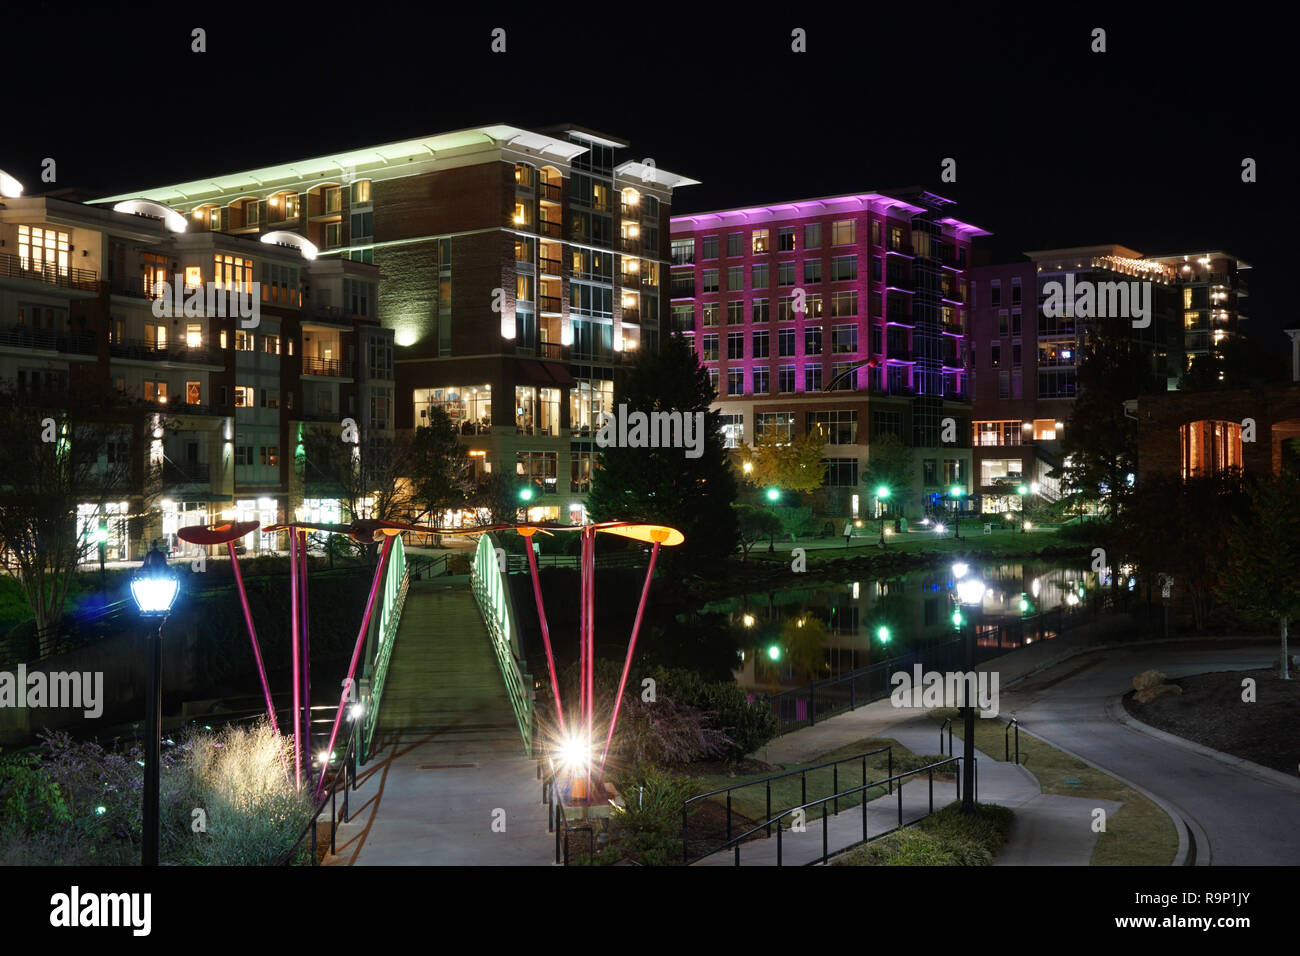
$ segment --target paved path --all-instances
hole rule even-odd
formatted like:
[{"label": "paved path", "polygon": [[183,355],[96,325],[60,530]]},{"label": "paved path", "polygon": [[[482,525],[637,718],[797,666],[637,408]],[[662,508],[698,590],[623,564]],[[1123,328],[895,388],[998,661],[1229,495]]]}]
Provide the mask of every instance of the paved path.
[{"label": "paved path", "polygon": [[339,826],[339,855],[330,861],[347,865],[544,865],[553,862],[553,838],[547,834],[547,815],[533,761],[524,756],[522,742],[484,625],[468,589],[439,587],[436,581],[412,584],[396,639],[375,741],[382,741],[375,758],[363,770],[360,789],[352,794],[353,822]]},{"label": "paved path", "polygon": [[[1101,805],[1109,814],[1120,808],[1120,803],[1043,794],[1035,776],[1023,767],[998,761],[976,749],[978,773],[977,800],[1013,808],[1017,814],[1005,845],[995,858],[995,865],[1089,865],[1098,838],[1091,828],[1092,810]],[[890,737],[917,754],[937,754],[940,744],[937,724],[914,709],[893,707],[889,700],[882,700],[778,737],[753,755],[759,759],[784,765],[812,762],[821,755],[868,737]],[[783,863],[803,863],[820,857],[822,850],[822,821],[818,815],[808,821],[808,833],[781,839]],[[862,839],[861,808],[842,812],[826,824],[831,851]],[[928,780],[922,778],[905,783],[903,790],[903,823],[920,818],[929,808]],[[880,798],[869,805],[867,827],[869,836],[898,825],[897,795]],[[742,864],[776,864],[775,838],[746,844],[741,850]],[[935,807],[941,807],[956,798],[956,784],[935,782]],[[701,865],[734,864],[734,854],[727,852],[706,859]],[[953,744],[961,752],[961,740],[954,735]]]},{"label": "paved path", "polygon": [[[1167,736],[1157,737],[1109,715],[1116,698],[1130,689],[1132,676],[1153,667],[1173,677],[1216,671],[1267,667],[1277,655],[1276,645],[1249,645],[1212,649],[1181,643],[1161,643],[1098,651],[1065,662],[1002,692],[1002,711],[1014,711],[1029,732],[1146,791],[1188,825],[1194,839],[1197,865],[1300,865],[1300,778],[1293,783],[1254,774],[1249,766],[1233,765]],[[1276,728],[1296,741],[1297,759],[1300,763],[1300,730],[1293,726]]]}]

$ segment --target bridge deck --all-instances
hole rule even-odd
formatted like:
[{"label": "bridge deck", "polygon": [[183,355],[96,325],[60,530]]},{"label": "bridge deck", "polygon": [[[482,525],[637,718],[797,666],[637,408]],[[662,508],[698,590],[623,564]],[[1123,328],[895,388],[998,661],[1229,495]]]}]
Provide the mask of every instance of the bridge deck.
[{"label": "bridge deck", "polygon": [[353,822],[339,826],[339,856],[330,861],[347,865],[540,865],[552,862],[553,850],[534,762],[523,755],[523,746],[488,635],[470,591],[416,581],[407,597],[381,705],[375,757],[363,770],[360,790],[352,794]]}]

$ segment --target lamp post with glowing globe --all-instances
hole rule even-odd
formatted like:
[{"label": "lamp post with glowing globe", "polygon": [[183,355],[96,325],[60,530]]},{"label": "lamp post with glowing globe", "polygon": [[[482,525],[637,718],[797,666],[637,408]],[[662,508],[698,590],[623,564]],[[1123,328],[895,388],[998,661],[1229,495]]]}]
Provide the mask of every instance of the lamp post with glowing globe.
[{"label": "lamp post with glowing globe", "polygon": [[157,622],[150,649],[150,672],[146,731],[142,818],[142,866],[157,866],[159,861],[159,804],[162,704],[161,698],[162,630],[179,591],[179,579],[167,565],[165,557],[155,549],[151,549],[139,570],[130,582],[131,594],[140,616],[151,625]]},{"label": "lamp post with glowing globe", "polygon": [[[975,626],[973,615],[982,604],[985,588],[984,582],[976,576],[968,575],[969,568],[963,563],[955,563],[952,568],[956,586],[956,596],[959,606],[953,615],[954,622],[959,628],[963,626],[964,617],[961,608],[965,607],[972,618],[966,631],[965,650],[965,668],[968,675],[974,673],[975,639]],[[961,813],[971,815],[976,813],[974,797],[974,761],[975,709],[969,700],[964,700],[966,706],[962,708],[964,745]],[[969,693],[970,685],[969,679],[964,685]]]}]

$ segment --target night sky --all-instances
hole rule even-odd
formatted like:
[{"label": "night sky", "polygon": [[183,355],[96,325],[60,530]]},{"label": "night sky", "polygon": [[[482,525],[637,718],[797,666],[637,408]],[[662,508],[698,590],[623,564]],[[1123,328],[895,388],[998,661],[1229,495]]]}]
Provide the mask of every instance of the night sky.
[{"label": "night sky", "polygon": [[[1283,235],[1295,211],[1296,151],[1292,36],[1267,5],[1168,5],[1140,15],[1119,4],[1049,14],[1028,5],[869,5],[841,15],[772,12],[770,4],[734,8],[728,20],[694,21],[695,5],[635,4],[636,20],[619,21],[619,6],[550,4],[544,13],[459,16],[452,5],[396,6],[371,3],[348,6],[170,5],[110,15],[60,3],[48,17],[28,6],[5,11],[4,64],[8,89],[0,116],[0,166],[35,191],[74,187],[87,198],[488,123],[537,128],[570,122],[632,141],[619,160],[652,157],[659,167],[703,181],[677,193],[676,213],[918,184],[959,202],[955,214],[996,234],[983,243],[996,261],[1037,249],[1117,241],[1149,255],[1224,249],[1251,263],[1249,323],[1259,333],[1297,324],[1285,288],[1292,268]],[[57,159],[58,184],[40,185],[40,162]],[[208,53],[190,53],[190,29],[206,28]],[[809,53],[790,53],[791,29],[807,30]],[[1089,52],[1091,29],[1106,28],[1108,53]],[[1242,157],[1258,160],[1258,183],[1241,183]],[[490,31],[507,30],[507,54],[490,53]],[[957,159],[957,183],[939,181],[942,158]],[[636,25],[659,13],[665,26],[652,33]]]}]

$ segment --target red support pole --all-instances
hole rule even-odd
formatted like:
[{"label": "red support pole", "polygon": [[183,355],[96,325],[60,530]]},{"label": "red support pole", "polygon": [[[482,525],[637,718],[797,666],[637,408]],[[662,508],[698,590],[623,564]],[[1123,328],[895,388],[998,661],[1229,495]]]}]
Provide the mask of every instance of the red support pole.
[{"label": "red support pole", "polygon": [[580,533],[580,598],[579,621],[579,663],[580,667],[579,680],[578,715],[577,723],[580,731],[585,722],[586,708],[586,609],[587,595],[586,562],[586,543],[585,530]]},{"label": "red support pole", "polygon": [[227,547],[231,560],[232,571],[239,595],[249,634],[267,707],[267,712],[273,732],[279,737],[279,730],[262,656],[253,621],[244,583],[238,562],[233,541],[228,541]]},{"label": "red support pole", "polygon": [[556,710],[557,721],[561,736],[565,736],[565,728],[559,687],[547,620],[544,610],[536,559],[532,546],[532,540],[530,535],[526,540],[526,548],[540,623]]},{"label": "red support pole", "polygon": [[601,759],[599,780],[603,780],[603,773],[608,752],[611,743],[622,698],[633,657],[637,638],[647,600],[652,577],[661,542],[655,541],[653,546],[642,594],[638,607],[630,640],[624,668],[620,680],[614,702],[606,740]]},{"label": "red support pole", "polygon": [[585,742],[587,748],[586,759],[588,801],[592,800],[591,783],[591,761],[593,745],[593,729],[595,685],[594,674],[596,664],[594,652],[594,564],[595,532],[593,528],[587,531],[588,541],[588,574],[587,607],[585,612],[587,616],[587,632],[588,682],[586,731]]},{"label": "red support pole", "polygon": [[300,634],[297,541],[296,529],[290,528],[291,628],[291,663],[293,675],[293,712],[295,771],[295,781],[297,788],[301,789],[302,754],[301,749],[301,717]]},{"label": "red support pole", "polygon": [[310,787],[312,775],[311,750],[312,740],[311,709],[310,652],[309,627],[308,588],[307,532],[298,532],[295,528],[294,533],[299,534],[299,557],[300,567],[299,578],[301,623],[300,628],[302,649],[301,653],[303,688],[303,715],[308,784]]},{"label": "red support pole", "polygon": [[[347,700],[350,682],[354,680],[356,669],[368,630],[376,600],[393,543],[394,536],[386,535],[381,550],[379,559],[351,660],[329,739],[327,753],[332,753]],[[316,789],[317,797],[324,784],[326,773],[323,767]]]}]

